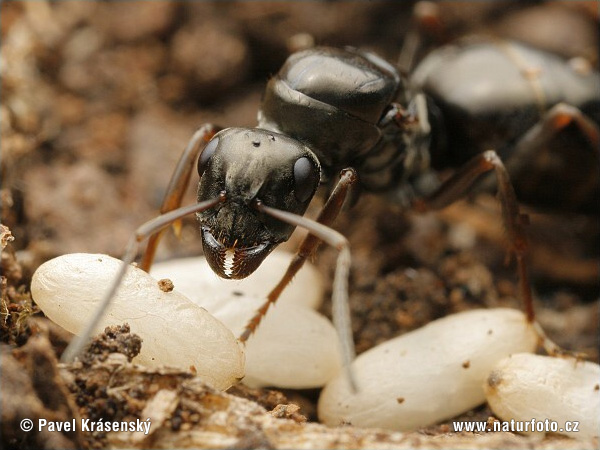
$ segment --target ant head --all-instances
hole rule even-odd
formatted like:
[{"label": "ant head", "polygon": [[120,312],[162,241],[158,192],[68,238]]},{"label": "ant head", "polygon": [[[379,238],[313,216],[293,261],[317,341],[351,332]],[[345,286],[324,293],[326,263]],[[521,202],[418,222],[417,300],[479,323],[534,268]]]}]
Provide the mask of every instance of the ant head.
[{"label": "ant head", "polygon": [[287,240],[295,227],[259,212],[254,205],[259,201],[268,206],[300,215],[304,213],[320,182],[320,165],[312,151],[299,142],[286,136],[262,129],[228,128],[216,134],[204,149],[198,161],[200,180],[198,191],[198,201],[214,198],[224,191],[227,200],[214,208],[197,214],[201,227],[204,252],[211,267],[219,275],[225,278],[243,278],[251,274],[278,244]]}]

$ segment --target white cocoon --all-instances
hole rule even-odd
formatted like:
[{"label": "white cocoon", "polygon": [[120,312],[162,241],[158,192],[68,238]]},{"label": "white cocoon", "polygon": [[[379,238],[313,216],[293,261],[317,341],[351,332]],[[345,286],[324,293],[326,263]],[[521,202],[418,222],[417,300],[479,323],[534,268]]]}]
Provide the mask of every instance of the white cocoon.
[{"label": "white cocoon", "polygon": [[[206,307],[214,299],[218,300],[227,295],[232,297],[238,293],[259,298],[265,298],[269,292],[281,279],[293,257],[291,253],[276,250],[264,260],[260,267],[250,276],[241,280],[228,280],[221,278],[214,273],[204,257],[194,257],[178,259],[156,263],[150,272],[157,279],[166,278],[170,279],[179,291],[189,296],[193,293],[197,293],[202,296],[202,305]],[[277,301],[277,305],[292,304],[302,305],[316,310],[321,304],[323,296],[323,280],[319,273],[308,261],[294,278]]]},{"label": "white cocoon", "polygon": [[[229,329],[203,309],[178,292],[162,292],[158,286],[157,281],[145,272],[134,267],[130,267],[107,312],[95,332],[100,333],[106,326],[128,323],[132,332],[138,334],[143,340],[141,352],[134,362],[150,366],[166,365],[187,368],[194,365],[199,376],[218,389],[226,389],[244,376],[244,355],[236,339]],[[93,254],[67,254],[51,260],[40,266],[33,276],[31,288],[33,299],[50,319],[74,334],[80,333],[90,319],[116,275],[122,262],[107,255]]]},{"label": "white cocoon", "polygon": [[348,423],[361,427],[377,427],[403,431],[418,429],[456,416],[484,402],[483,382],[498,361],[512,353],[534,351],[539,337],[520,311],[502,308],[496,309],[467,311],[436,320],[421,328],[381,344],[358,356],[352,365],[358,388],[356,393],[352,393],[344,372],[327,384],[320,397],[318,408],[319,418],[325,423],[332,426]]},{"label": "white cocoon", "polygon": [[[297,389],[320,387],[338,374],[342,366],[337,332],[330,321],[320,314],[310,309],[292,304],[282,305],[277,304],[270,309],[254,334],[246,343],[246,375],[243,382],[250,387],[259,387],[268,386]],[[210,312],[225,324],[237,335],[241,334],[249,320],[255,313],[264,300],[251,297],[239,296],[225,299],[219,304],[213,303]]]},{"label": "white cocoon", "polygon": [[[274,305],[270,307],[255,333],[246,342],[246,375],[243,382],[252,387],[268,386],[299,389],[321,387],[341,370],[341,361],[338,335],[331,322],[322,315],[307,307],[322,297],[321,282],[314,269],[294,279],[294,283],[284,291],[285,300],[281,299]],[[218,279],[203,258],[185,258],[157,264],[152,271],[152,275],[172,279],[176,290],[183,293],[199,305],[204,307],[233,331],[237,337],[241,334],[250,319],[264,302],[269,289],[278,281],[278,275],[269,276],[263,272],[260,278],[250,278],[251,283],[230,281]],[[281,273],[291,256],[280,252],[279,264],[266,265],[276,273]],[[265,260],[265,265],[275,253]]]},{"label": "white cocoon", "polygon": [[[598,437],[600,429],[600,365],[589,362],[579,361],[572,357],[560,358],[522,353],[503,359],[497,364],[489,376],[485,385],[486,398],[495,415],[506,422],[511,420],[529,422],[533,419],[537,422],[552,421],[556,422],[557,432],[579,439]],[[567,421],[578,422],[577,432],[567,430]]]}]

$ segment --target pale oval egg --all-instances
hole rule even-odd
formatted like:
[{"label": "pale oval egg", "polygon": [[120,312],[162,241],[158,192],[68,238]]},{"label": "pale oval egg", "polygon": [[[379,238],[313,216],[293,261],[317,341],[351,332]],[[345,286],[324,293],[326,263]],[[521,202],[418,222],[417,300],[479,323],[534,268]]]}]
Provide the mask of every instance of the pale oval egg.
[{"label": "pale oval egg", "polygon": [[[110,306],[97,328],[95,333],[101,333],[106,326],[129,323],[132,333],[138,334],[143,340],[141,352],[133,361],[149,366],[168,365],[187,369],[193,365],[199,376],[218,389],[226,389],[244,376],[244,354],[233,333],[204,309],[200,307],[178,292],[163,292],[155,279],[140,269],[130,267]],[[122,264],[120,260],[102,254],[68,254],[53,259],[41,265],[34,274],[31,285],[32,296],[44,313],[53,321],[74,334],[79,334],[91,318]]]},{"label": "pale oval egg", "polygon": [[594,363],[578,360],[572,357],[551,357],[524,353],[512,355],[499,361],[488,377],[484,386],[488,403],[496,416],[505,421],[518,421],[520,426],[517,430],[523,432],[545,432],[550,431],[580,439],[598,437],[600,433],[600,366]]},{"label": "pale oval egg", "polygon": [[483,382],[499,360],[513,353],[533,351],[538,341],[538,335],[520,310],[496,309],[467,311],[436,320],[421,328],[381,344],[358,356],[352,366],[358,390],[353,393],[343,372],[325,386],[320,398],[318,408],[319,418],[325,423],[332,426],[347,424],[362,427],[374,427],[405,431],[417,429],[451,418],[482,404],[485,400]]},{"label": "pale oval egg", "polygon": [[[321,387],[341,370],[341,359],[337,332],[329,320],[309,307],[317,304],[322,296],[322,283],[319,275],[312,268],[306,271],[304,267],[275,304],[271,306],[255,332],[246,343],[246,375],[243,382],[252,387],[271,387],[300,389]],[[282,252],[276,252],[264,261],[260,276],[239,281],[224,280],[217,277],[203,258],[184,258],[156,264],[151,273],[155,276],[169,278],[177,290],[207,310],[232,330],[236,336],[240,336],[249,321],[264,302],[269,289],[278,280],[277,275],[286,267],[292,255]],[[272,278],[263,270],[263,266],[274,272]],[[268,264],[269,259],[277,255],[272,261]]]}]

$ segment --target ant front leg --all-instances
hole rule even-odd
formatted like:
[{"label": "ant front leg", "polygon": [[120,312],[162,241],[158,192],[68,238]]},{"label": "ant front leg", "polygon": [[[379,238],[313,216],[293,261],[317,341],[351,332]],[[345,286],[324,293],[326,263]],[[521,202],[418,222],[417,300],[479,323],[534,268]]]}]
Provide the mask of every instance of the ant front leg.
[{"label": "ant front leg", "polygon": [[317,249],[322,241],[334,247],[339,251],[334,278],[332,301],[332,313],[334,325],[340,338],[343,362],[351,385],[355,391],[355,381],[349,366],[355,355],[348,299],[348,283],[350,264],[350,255],[349,244],[346,238],[328,226],[334,221],[341,209],[351,187],[357,181],[357,175],[354,169],[349,168],[342,171],[341,177],[320,213],[316,221],[284,211],[268,207],[259,203],[255,206],[259,211],[270,215],[287,223],[307,229],[309,233],[304,239],[282,278],[268,295],[266,301],[249,321],[239,340],[244,343],[253,334],[267,312],[270,306],[276,302],[285,288],[290,282],[306,261]]},{"label": "ant front leg", "polygon": [[[198,129],[192,137],[181,155],[167,188],[160,210],[161,215],[167,213],[180,207],[184,193],[187,188],[198,157],[206,144],[221,128],[211,124],[205,124]],[[145,271],[148,272],[153,262],[156,250],[164,229],[162,229],[158,232],[150,236],[146,249],[139,267]],[[181,221],[179,220],[173,222],[175,233],[179,236]]]},{"label": "ant front leg", "polygon": [[[260,307],[255,316],[251,318],[239,339],[241,342],[245,342],[254,333],[270,306],[276,302],[284,290],[309,257],[315,252],[322,241],[318,236],[309,233],[304,239],[300,245],[298,250],[280,281],[270,292],[267,297],[267,301]],[[351,187],[356,180],[357,175],[354,169],[345,169],[342,173],[341,177],[316,220],[320,224],[328,226],[333,222],[339,213]]]}]

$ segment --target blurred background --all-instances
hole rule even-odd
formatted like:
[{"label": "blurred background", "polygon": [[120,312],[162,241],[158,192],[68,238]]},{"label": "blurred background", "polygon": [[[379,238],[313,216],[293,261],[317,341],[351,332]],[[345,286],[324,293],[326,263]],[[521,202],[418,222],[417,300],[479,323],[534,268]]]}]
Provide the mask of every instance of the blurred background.
[{"label": "blurred background", "polygon": [[[375,51],[392,62],[396,61],[409,26],[414,2],[162,2],[4,1],[0,6],[2,99],[0,110],[2,165],[2,223],[10,228],[23,270],[19,283],[25,283],[41,261],[69,252],[94,252],[120,255],[131,232],[145,221],[155,216],[177,158],[195,129],[207,121],[226,126],[253,126],[265,83],[291,52],[307,45],[353,46]],[[350,237],[354,252],[352,283],[356,333],[370,337],[357,338],[359,350],[447,313],[474,306],[516,305],[514,268],[503,265],[505,247],[497,207],[484,195],[468,203],[463,202],[438,215],[419,217],[402,212],[378,198],[367,198],[342,216],[337,227]],[[527,209],[532,218],[532,270],[540,302],[551,306],[546,320],[561,334],[571,326],[577,336],[563,338],[565,345],[595,351],[598,307],[592,303],[598,298],[598,217],[549,215]],[[446,34],[430,41],[423,51],[466,34],[483,33],[518,39],[568,58],[582,57],[598,67],[598,3],[594,1],[536,2],[451,2],[439,4]],[[157,258],[202,253],[196,224],[190,218],[184,225],[181,243],[168,235]],[[335,254],[325,252],[319,263],[327,277]],[[185,201],[194,202],[195,180]]]}]

